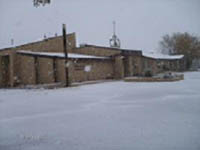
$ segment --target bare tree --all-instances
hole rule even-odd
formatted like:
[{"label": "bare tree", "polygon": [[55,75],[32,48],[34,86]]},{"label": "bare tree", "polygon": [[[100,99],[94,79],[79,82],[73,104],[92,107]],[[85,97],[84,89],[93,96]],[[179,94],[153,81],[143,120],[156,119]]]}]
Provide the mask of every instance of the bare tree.
[{"label": "bare tree", "polygon": [[200,57],[199,55],[200,49],[200,39],[196,36],[190,34],[186,32],[184,33],[173,33],[171,36],[169,35],[168,34],[163,36],[162,41],[161,40],[159,44],[160,44],[161,52],[165,54],[169,54],[172,55],[177,54],[181,54],[185,55],[186,60],[187,64],[188,69],[189,68],[191,64],[193,59]]}]

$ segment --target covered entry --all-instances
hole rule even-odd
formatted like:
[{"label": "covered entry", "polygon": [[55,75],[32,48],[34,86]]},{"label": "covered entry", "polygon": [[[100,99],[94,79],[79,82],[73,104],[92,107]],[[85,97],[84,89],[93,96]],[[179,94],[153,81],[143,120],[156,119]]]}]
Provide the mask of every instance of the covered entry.
[{"label": "covered entry", "polygon": [[0,87],[7,87],[9,86],[10,76],[10,72],[9,74],[10,70],[10,62],[9,55],[4,55],[6,56],[0,56]]}]

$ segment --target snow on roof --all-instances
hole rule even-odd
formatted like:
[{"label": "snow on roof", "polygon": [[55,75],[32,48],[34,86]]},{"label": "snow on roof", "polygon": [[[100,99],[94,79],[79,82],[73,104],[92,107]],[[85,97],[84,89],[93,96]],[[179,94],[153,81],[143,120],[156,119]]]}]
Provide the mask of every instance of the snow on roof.
[{"label": "snow on roof", "polygon": [[102,48],[114,50],[125,51],[139,52],[141,52],[141,50],[127,49],[120,48],[116,48],[104,46],[90,45],[92,44],[90,44],[83,43],[79,45],[81,46],[77,48],[81,48],[86,47],[98,48]]},{"label": "snow on roof", "polygon": [[[18,51],[17,52],[17,53],[24,54],[37,55],[51,57],[58,57],[63,58],[65,57],[64,53],[60,53],[48,52],[37,52],[22,50]],[[109,57],[94,56],[92,55],[76,54],[74,53],[68,53],[68,58],[74,58],[89,59],[109,59]]]},{"label": "snow on roof", "polygon": [[155,53],[151,52],[151,53],[142,52],[142,55],[145,57],[156,59],[166,59],[170,60],[177,59],[181,59],[185,56],[183,55],[167,55],[159,53]]}]

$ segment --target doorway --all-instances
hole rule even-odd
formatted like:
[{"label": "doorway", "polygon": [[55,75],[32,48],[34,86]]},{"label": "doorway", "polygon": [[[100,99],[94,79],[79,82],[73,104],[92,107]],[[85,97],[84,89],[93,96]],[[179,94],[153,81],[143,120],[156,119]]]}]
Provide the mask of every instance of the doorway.
[{"label": "doorway", "polygon": [[9,86],[10,76],[9,69],[10,71],[10,61],[9,56],[0,56],[0,87],[7,87]]}]

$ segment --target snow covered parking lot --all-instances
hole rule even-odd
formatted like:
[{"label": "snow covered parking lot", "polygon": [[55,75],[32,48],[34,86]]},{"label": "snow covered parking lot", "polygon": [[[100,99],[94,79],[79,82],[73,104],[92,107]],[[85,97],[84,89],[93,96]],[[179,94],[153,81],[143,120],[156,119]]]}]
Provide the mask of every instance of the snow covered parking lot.
[{"label": "snow covered parking lot", "polygon": [[0,150],[200,150],[200,72],[189,72],[185,74],[185,81],[162,83],[144,83],[124,82],[120,81],[103,83],[70,88],[66,88],[51,90],[34,90],[0,89]]}]

